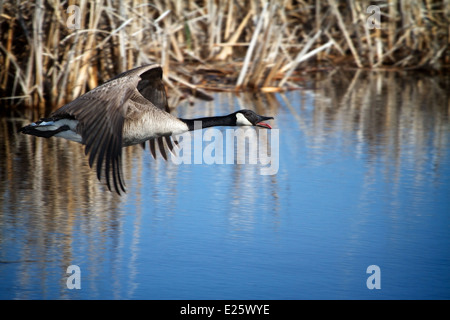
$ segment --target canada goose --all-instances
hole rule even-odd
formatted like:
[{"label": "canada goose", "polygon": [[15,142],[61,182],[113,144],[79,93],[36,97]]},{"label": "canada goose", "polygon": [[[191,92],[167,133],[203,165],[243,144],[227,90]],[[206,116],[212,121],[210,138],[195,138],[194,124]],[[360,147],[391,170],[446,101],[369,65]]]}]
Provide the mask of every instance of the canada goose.
[{"label": "canada goose", "polygon": [[85,155],[89,154],[89,164],[91,168],[96,160],[97,177],[100,181],[103,166],[108,188],[111,192],[110,173],[112,169],[112,178],[115,190],[119,195],[121,190],[125,193],[125,185],[121,170],[121,159],[122,147],[138,144],[145,146],[145,142],[149,140],[151,153],[155,158],[155,142],[158,143],[161,154],[166,158],[163,144],[165,139],[168,149],[173,150],[171,136],[196,129],[193,122],[201,120],[202,128],[217,126],[257,126],[271,129],[269,124],[262,122],[274,118],[261,116],[250,110],[241,110],[225,116],[198,118],[200,119],[180,119],[170,114],[164,85],[162,79],[162,68],[156,64],[151,64],[127,71],[86,93],[55,111],[48,117],[30,124],[20,129],[22,133],[48,138],[54,136],[78,142],[85,145]]}]

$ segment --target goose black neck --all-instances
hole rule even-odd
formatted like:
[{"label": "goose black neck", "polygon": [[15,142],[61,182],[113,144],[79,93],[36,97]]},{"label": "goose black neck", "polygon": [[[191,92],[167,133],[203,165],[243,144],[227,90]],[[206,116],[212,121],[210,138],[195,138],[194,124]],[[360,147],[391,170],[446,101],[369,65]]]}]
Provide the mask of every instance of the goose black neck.
[{"label": "goose black neck", "polygon": [[225,116],[224,116],[207,117],[194,119],[179,119],[182,121],[187,124],[189,131],[193,131],[194,130],[217,126],[235,126],[236,124],[236,118],[233,113],[229,115]]}]

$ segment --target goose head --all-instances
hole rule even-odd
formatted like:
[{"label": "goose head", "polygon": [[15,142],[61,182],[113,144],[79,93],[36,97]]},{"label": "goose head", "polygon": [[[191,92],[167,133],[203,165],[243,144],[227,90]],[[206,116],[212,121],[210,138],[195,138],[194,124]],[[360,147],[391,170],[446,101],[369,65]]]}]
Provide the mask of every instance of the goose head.
[{"label": "goose head", "polygon": [[245,109],[244,110],[240,110],[236,112],[235,113],[236,121],[236,125],[239,126],[255,126],[262,127],[266,128],[271,129],[273,128],[268,124],[262,121],[264,121],[272,119],[275,119],[272,117],[268,117],[259,115],[254,112],[255,111]]}]

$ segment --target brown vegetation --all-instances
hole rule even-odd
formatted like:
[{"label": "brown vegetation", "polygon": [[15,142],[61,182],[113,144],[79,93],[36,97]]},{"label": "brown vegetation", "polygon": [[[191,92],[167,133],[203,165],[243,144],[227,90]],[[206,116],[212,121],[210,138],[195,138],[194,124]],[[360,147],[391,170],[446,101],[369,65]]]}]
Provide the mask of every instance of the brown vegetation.
[{"label": "brown vegetation", "polygon": [[[44,105],[59,106],[126,70],[146,63],[159,62],[165,70],[165,81],[173,97],[182,97],[188,94],[208,98],[204,89],[229,91],[244,90],[278,91],[298,87],[299,70],[309,71],[340,66],[377,69],[384,68],[443,70],[449,67],[449,32],[450,7],[446,1],[416,0],[367,1],[311,0],[258,1],[228,0],[181,1],[177,0],[147,2],[142,0],[98,1],[39,1],[0,2],[0,82],[1,104],[13,105],[22,102],[29,106]],[[378,22],[379,26],[371,28],[372,24]]]}]

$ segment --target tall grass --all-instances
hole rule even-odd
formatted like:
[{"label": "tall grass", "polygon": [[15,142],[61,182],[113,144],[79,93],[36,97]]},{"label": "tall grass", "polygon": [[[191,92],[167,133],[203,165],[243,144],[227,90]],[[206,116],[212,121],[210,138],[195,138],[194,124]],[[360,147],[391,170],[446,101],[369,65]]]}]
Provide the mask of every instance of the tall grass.
[{"label": "tall grass", "polygon": [[[119,73],[136,66],[153,62],[160,63],[164,69],[166,83],[173,97],[184,97],[188,94],[208,98],[204,89],[221,90],[251,90],[274,91],[296,87],[296,75],[299,70],[311,70],[341,66],[360,68],[416,68],[440,71],[449,67],[450,2],[427,0],[356,1],[322,0],[247,1],[243,0],[164,1],[122,0],[116,1],[108,0],[50,1],[38,0],[34,2],[0,2],[0,81],[1,103],[14,105],[20,102],[30,106],[60,105],[95,87]],[[374,11],[368,11],[369,6],[375,4],[379,10],[379,27],[371,29],[369,21],[374,19]],[[75,17],[79,17],[79,27],[71,28],[76,21]]]}]

